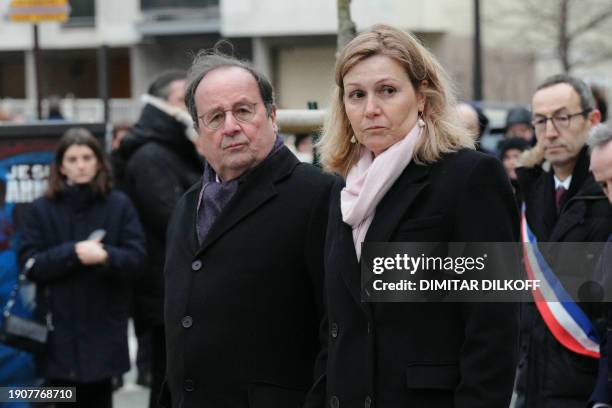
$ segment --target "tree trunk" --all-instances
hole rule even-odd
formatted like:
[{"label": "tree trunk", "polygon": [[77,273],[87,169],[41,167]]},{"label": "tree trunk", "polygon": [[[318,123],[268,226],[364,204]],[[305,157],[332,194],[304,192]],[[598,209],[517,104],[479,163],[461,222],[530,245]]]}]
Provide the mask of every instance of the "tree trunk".
[{"label": "tree trunk", "polygon": [[350,0],[337,0],[338,23],[337,42],[337,49],[339,53],[356,35],[356,28],[354,23],[351,18],[350,9]]}]

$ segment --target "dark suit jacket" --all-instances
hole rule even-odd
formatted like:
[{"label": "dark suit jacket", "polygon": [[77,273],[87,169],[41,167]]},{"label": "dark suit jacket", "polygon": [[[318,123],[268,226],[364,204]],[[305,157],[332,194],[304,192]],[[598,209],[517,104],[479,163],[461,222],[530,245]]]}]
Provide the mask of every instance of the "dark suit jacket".
[{"label": "dark suit jacket", "polygon": [[165,276],[166,280],[165,313],[167,349],[167,379],[173,407],[250,407],[283,408],[299,406],[313,381],[313,369],[320,346],[317,329],[323,313],[322,296],[323,275],[322,256],[329,195],[334,178],[309,165],[300,163],[284,146],[247,175],[201,245],[196,238],[196,210],[201,184],[196,185],[179,201],[169,227]]},{"label": "dark suit jacket", "polygon": [[[333,193],[325,252],[327,308],[329,326],[327,370],[309,396],[309,406],[394,408],[405,407],[507,407],[511,397],[518,346],[518,309],[515,303],[477,303],[361,303],[360,272],[354,249],[351,228],[342,221],[339,198],[340,185]],[[463,150],[457,153],[447,155],[432,165],[410,164],[377,206],[375,216],[365,238],[366,242],[477,242],[517,241],[518,215],[510,185],[498,159],[470,150]]]}]

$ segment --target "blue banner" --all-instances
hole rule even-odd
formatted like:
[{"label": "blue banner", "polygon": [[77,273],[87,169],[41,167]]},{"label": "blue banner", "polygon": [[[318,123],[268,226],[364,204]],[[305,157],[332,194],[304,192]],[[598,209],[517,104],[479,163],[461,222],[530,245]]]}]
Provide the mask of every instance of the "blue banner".
[{"label": "blue banner", "polygon": [[[15,284],[19,271],[17,259],[17,249],[20,243],[20,238],[18,224],[21,214],[29,202],[44,194],[47,186],[51,162],[54,155],[49,151],[44,152],[25,152],[21,154],[15,154],[0,160],[0,304],[3,308]],[[27,353],[11,348],[0,343],[0,386],[31,386],[40,384],[40,380],[36,378],[33,356]],[[19,297],[15,306],[15,312],[21,315],[32,313]],[[13,403],[11,407],[28,407],[28,403]]]}]

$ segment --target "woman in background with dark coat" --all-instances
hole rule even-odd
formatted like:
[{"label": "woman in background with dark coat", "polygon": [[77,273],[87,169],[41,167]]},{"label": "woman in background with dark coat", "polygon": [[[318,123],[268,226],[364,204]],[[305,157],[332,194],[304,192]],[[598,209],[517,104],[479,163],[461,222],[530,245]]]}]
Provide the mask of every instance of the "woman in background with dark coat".
[{"label": "woman in background with dark coat", "polygon": [[66,403],[71,407],[112,407],[112,378],[129,370],[127,338],[127,326],[131,280],[137,275],[145,259],[144,240],[142,229],[132,204],[124,194],[111,189],[110,167],[99,143],[87,129],[74,128],[67,131],[59,142],[52,167],[47,195],[33,202],[24,217],[21,246],[19,252],[20,263],[27,266],[27,277],[37,284],[37,302],[40,314],[50,312],[50,331],[46,351],[39,361],[42,376],[46,379],[48,386],[75,386],[77,403]]},{"label": "woman in background with dark coat", "polygon": [[443,70],[428,51],[412,36],[393,27],[378,25],[359,35],[344,48],[336,62],[336,87],[321,144],[321,159],[326,169],[342,176],[347,181],[332,192],[324,259],[328,334],[326,374],[319,378],[307,401],[307,406],[396,408],[405,407],[475,408],[508,407],[511,397],[518,349],[518,307],[510,303],[362,303],[360,267],[361,244],[365,242],[486,242],[517,241],[518,215],[509,183],[498,159],[475,151],[473,139],[459,123]]}]

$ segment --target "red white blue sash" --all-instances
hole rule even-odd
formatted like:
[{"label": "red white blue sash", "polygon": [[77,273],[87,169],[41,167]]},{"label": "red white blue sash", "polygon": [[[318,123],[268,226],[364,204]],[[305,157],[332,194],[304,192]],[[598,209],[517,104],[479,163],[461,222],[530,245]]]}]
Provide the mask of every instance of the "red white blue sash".
[{"label": "red white blue sash", "polygon": [[527,271],[528,279],[540,280],[540,286],[532,291],[537,308],[547,326],[555,338],[566,348],[576,353],[595,358],[600,358],[598,335],[591,322],[578,305],[574,302],[558,279],[537,247],[537,240],[527,223],[525,213],[525,206],[523,206],[521,218],[521,231],[524,263]]}]

